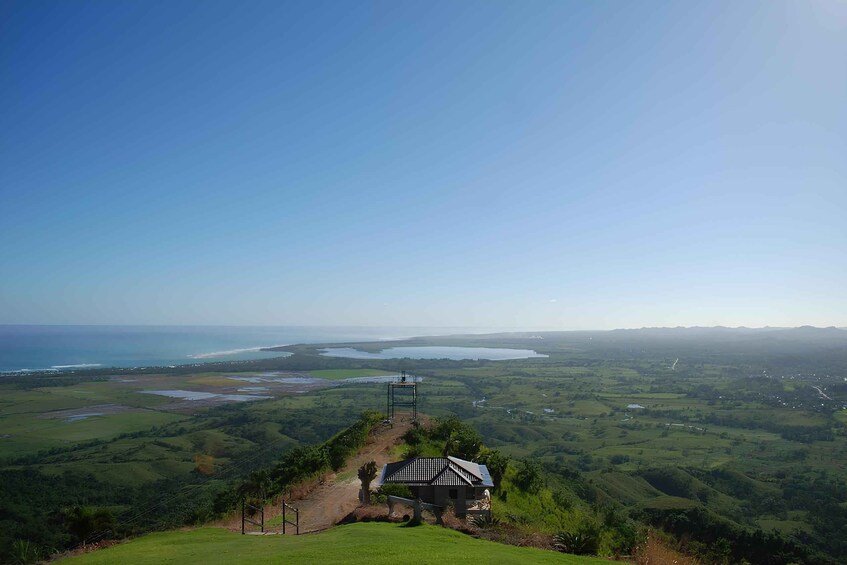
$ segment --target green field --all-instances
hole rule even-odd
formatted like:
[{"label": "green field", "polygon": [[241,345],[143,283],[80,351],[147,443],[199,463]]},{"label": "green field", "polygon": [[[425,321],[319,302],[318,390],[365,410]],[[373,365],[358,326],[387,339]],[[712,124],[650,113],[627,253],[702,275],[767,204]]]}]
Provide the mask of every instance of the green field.
[{"label": "green field", "polygon": [[336,380],[359,377],[386,376],[396,374],[394,373],[381,370],[363,369],[328,369],[324,370],[314,370],[309,372],[313,377],[331,380]]},{"label": "green field", "polygon": [[[41,524],[70,504],[126,508],[115,516],[125,532],[202,522],[217,512],[215,498],[254,469],[270,466],[292,448],[323,442],[356,420],[363,410],[385,411],[385,384],[348,383],[343,386],[288,384],[272,376],[311,376],[334,380],[410,372],[424,378],[418,389],[419,411],[431,417],[457,415],[479,432],[484,444],[514,459],[527,458],[542,467],[548,492],[537,500],[497,498],[494,514],[510,527],[539,529],[549,533],[575,526],[585,512],[599,520],[611,509],[630,520],[661,520],[662,514],[696,509],[737,529],[779,531],[785,538],[832,555],[847,556],[843,533],[847,520],[847,351],[840,340],[826,349],[802,339],[773,342],[771,333],[758,342],[746,343],[744,335],[728,340],[671,337],[629,340],[628,334],[575,332],[534,340],[508,335],[414,339],[402,345],[453,345],[534,348],[550,357],[509,361],[363,360],[321,357],[318,346],[292,346],[295,355],[207,370],[174,369],[168,372],[15,377],[0,383],[0,459],[4,459],[6,520],[0,519],[0,551],[7,551],[14,539],[29,539],[43,547],[56,547],[74,540],[65,530],[45,531]],[[262,387],[273,399],[241,403],[186,402],[140,392],[168,389],[234,394],[247,387]],[[167,504],[165,516],[144,513],[144,524],[122,524],[130,512],[182,492],[179,504]],[[98,416],[74,419],[105,405],[115,407]],[[53,481],[65,485],[46,494],[42,485]],[[440,454],[442,447],[428,446],[425,455]],[[576,510],[556,511],[552,505],[565,505]],[[39,473],[46,478],[41,483],[28,478]],[[600,551],[613,552],[605,541]],[[817,386],[831,398],[821,398]]]},{"label": "green field", "polygon": [[515,547],[476,539],[452,530],[426,525],[412,528],[394,524],[378,523],[360,523],[335,528],[322,533],[299,536],[243,536],[220,529],[203,528],[195,530],[152,534],[105,550],[62,560],[69,565],[110,565],[116,563],[131,563],[135,565],[202,563],[208,565],[236,563],[260,563],[279,562],[305,564],[351,563],[395,565],[399,563],[441,564],[454,561],[482,563],[515,563],[601,564],[608,561],[595,558],[580,557],[536,549]]}]

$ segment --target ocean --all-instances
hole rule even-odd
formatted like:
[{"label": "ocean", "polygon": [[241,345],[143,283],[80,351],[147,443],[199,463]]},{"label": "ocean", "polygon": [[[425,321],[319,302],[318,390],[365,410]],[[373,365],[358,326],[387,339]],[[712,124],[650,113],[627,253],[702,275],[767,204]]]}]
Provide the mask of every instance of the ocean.
[{"label": "ocean", "polygon": [[0,373],[54,370],[74,370],[105,367],[140,367],[163,366],[220,361],[259,359],[280,355],[276,353],[260,352],[259,348],[304,343],[331,343],[390,340],[418,336],[487,332],[479,328],[373,327],[326,327],[298,326],[263,327],[229,326],[76,326],[0,325]]}]

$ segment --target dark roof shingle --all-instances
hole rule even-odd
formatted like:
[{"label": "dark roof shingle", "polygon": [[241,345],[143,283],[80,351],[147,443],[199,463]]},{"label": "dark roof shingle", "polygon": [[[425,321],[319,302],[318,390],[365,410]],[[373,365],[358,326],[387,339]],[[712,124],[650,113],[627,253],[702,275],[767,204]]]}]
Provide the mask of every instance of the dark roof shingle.
[{"label": "dark roof shingle", "polygon": [[417,486],[424,485],[453,486],[480,486],[493,487],[490,476],[485,466],[453,457],[420,457],[404,461],[390,463],[384,466],[380,477],[379,484],[390,483],[398,483]]}]

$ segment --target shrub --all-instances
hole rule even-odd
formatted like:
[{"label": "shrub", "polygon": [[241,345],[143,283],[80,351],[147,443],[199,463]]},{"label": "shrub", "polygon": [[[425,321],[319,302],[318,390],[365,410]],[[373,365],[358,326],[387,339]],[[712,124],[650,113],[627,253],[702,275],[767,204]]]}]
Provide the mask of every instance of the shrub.
[{"label": "shrub", "polygon": [[38,562],[41,556],[39,548],[28,540],[17,539],[13,542],[11,554],[15,564],[26,565]]},{"label": "shrub", "polygon": [[526,458],[519,461],[514,483],[523,491],[533,494],[538,492],[543,485],[543,480],[540,466],[536,461]]},{"label": "shrub", "polygon": [[409,445],[404,451],[403,455],[404,459],[409,459],[422,456],[423,454],[423,447],[419,444],[415,444],[413,445]]},{"label": "shrub", "polygon": [[426,435],[424,430],[420,426],[416,421],[411,428],[402,436],[403,441],[407,444],[411,446],[416,446],[421,444],[424,442]]},{"label": "shrub", "polygon": [[506,470],[510,459],[498,450],[494,450],[483,448],[478,461],[486,466],[491,476],[495,490],[499,487]]},{"label": "shrub", "polygon": [[599,529],[592,524],[584,523],[573,531],[566,531],[560,532],[554,535],[554,546],[558,551],[580,555],[596,554],[598,549],[600,534]]},{"label": "shrub", "polygon": [[481,529],[488,529],[499,526],[502,521],[498,518],[494,517],[490,515],[478,515],[471,518],[471,523],[475,526]]},{"label": "shrub", "polygon": [[414,497],[406,485],[391,483],[386,483],[374,492],[376,502],[382,503],[387,502],[387,496],[395,496],[410,499]]}]

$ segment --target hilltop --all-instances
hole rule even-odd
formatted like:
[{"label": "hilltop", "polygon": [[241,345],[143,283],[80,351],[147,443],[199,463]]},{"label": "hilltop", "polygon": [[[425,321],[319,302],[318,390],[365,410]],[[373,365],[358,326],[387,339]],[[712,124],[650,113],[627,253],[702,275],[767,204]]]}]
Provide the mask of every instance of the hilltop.
[{"label": "hilltop", "polygon": [[321,533],[297,536],[244,536],[216,528],[205,528],[152,534],[99,551],[66,559],[61,562],[68,565],[106,565],[116,563],[131,563],[138,565],[169,563],[203,563],[207,565],[242,563],[288,562],[301,564],[358,563],[394,565],[398,563],[443,563],[458,560],[485,563],[549,563],[582,565],[609,563],[599,558],[580,557],[531,548],[515,547],[477,539],[449,529],[426,525],[411,527],[395,524],[371,522],[340,526]]}]

